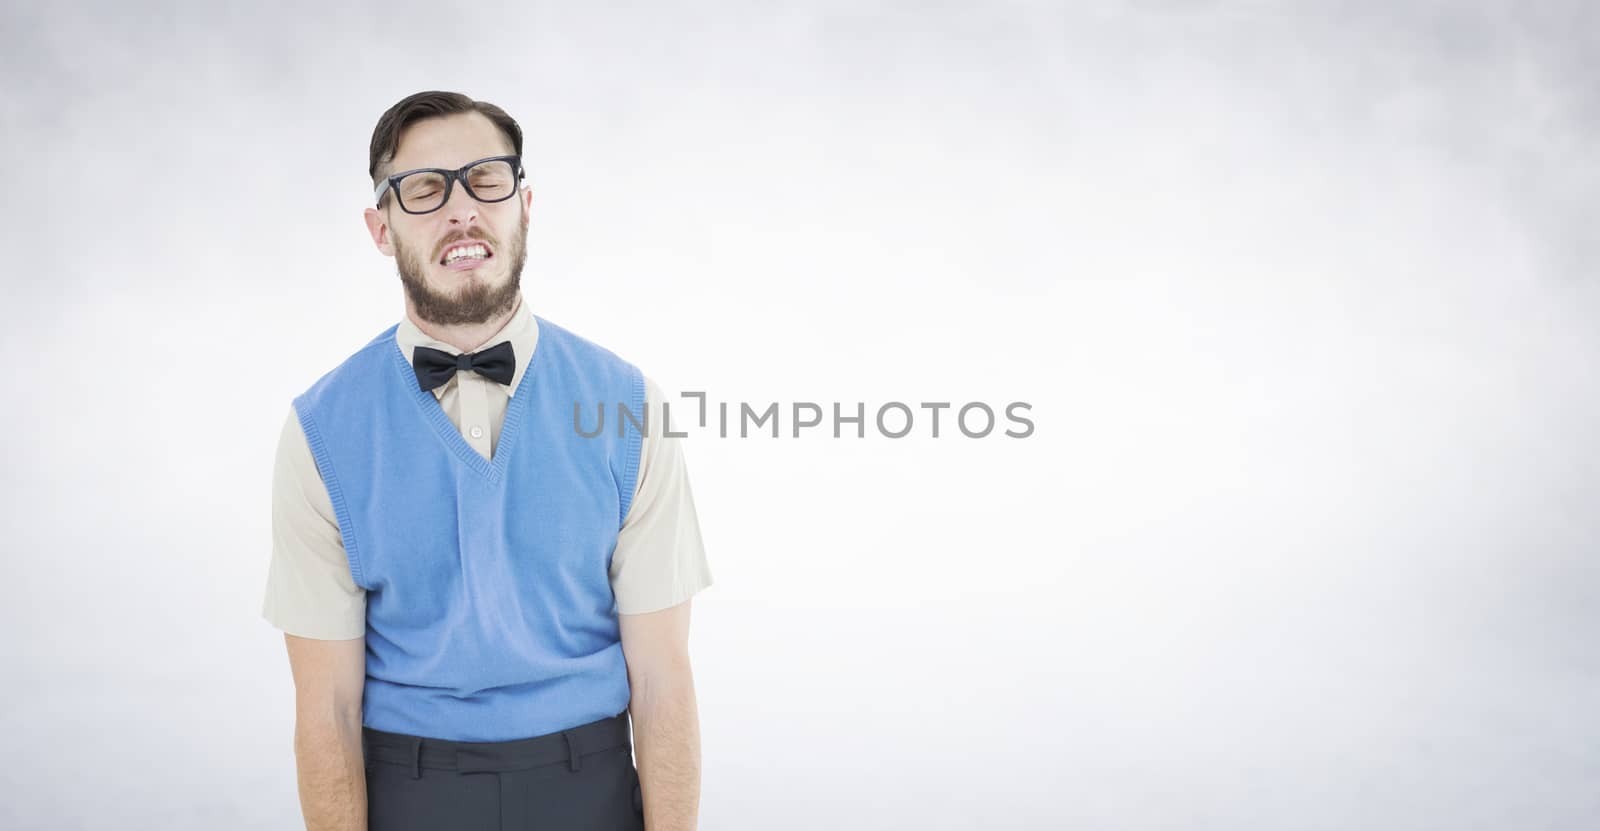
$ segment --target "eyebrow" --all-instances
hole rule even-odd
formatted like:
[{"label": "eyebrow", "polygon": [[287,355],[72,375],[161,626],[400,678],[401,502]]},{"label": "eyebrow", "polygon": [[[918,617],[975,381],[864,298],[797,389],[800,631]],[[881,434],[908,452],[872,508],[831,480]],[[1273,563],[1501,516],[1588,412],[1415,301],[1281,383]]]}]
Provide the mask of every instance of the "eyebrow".
[{"label": "eyebrow", "polygon": [[387,175],[390,177],[401,175],[407,173],[424,170],[447,170],[451,168],[443,168],[435,166],[425,166],[395,170]]}]

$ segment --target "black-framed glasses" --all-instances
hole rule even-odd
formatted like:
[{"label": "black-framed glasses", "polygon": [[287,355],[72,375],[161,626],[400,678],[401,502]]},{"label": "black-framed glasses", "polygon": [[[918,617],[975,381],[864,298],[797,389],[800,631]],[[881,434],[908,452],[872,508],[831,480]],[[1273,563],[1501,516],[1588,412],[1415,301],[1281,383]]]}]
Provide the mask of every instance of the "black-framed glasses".
[{"label": "black-framed glasses", "polygon": [[459,180],[470,197],[480,202],[495,203],[511,198],[517,191],[517,185],[524,175],[519,158],[513,154],[483,158],[469,163],[458,169],[422,168],[400,172],[387,177],[375,190],[375,200],[380,207],[386,191],[393,191],[402,210],[412,214],[431,213],[446,204],[455,182]]}]

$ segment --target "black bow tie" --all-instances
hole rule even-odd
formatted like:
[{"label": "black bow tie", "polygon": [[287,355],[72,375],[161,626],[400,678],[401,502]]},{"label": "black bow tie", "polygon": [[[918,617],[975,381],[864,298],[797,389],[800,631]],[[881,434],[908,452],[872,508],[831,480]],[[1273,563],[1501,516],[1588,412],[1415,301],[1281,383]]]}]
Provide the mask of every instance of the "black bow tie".
[{"label": "black bow tie", "polygon": [[413,367],[422,391],[429,391],[449,381],[457,371],[471,370],[503,385],[510,385],[514,374],[515,356],[510,341],[502,341],[494,346],[477,352],[454,355],[444,351],[424,346],[415,346],[413,356]]}]

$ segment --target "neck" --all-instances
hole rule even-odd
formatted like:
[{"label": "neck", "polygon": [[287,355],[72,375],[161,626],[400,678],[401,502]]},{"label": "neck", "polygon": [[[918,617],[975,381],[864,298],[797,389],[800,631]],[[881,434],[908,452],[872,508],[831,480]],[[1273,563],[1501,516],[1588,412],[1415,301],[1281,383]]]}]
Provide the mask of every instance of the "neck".
[{"label": "neck", "polygon": [[410,297],[406,298],[406,314],[415,326],[430,338],[448,344],[465,353],[475,351],[490,337],[502,329],[506,324],[520,309],[522,298],[519,294],[508,311],[494,316],[480,323],[449,325],[443,325],[424,320],[418,315]]}]

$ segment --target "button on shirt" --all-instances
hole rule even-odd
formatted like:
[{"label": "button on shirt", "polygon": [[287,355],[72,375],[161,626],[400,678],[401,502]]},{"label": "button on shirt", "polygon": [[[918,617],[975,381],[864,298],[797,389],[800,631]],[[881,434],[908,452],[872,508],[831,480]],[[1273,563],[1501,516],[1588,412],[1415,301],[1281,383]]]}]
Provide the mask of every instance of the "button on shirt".
[{"label": "button on shirt", "polygon": [[[262,616],[278,629],[297,636],[320,639],[354,639],[365,634],[365,592],[353,580],[335,513],[292,404],[280,432],[272,484],[272,551]],[[662,391],[646,374],[646,407],[652,429],[644,434],[634,498],[620,530],[609,573],[618,614],[640,614],[675,606],[712,584],[679,438],[662,435]],[[526,302],[519,298],[519,307],[503,328],[472,352],[510,340],[516,359],[512,382],[505,386],[472,371],[462,371],[432,392],[469,445],[486,459],[492,459],[507,405],[537,348],[538,324]],[[426,346],[458,356],[462,350],[428,337],[407,316],[399,322],[394,339],[408,363],[416,346]]]}]

